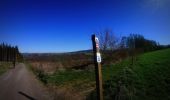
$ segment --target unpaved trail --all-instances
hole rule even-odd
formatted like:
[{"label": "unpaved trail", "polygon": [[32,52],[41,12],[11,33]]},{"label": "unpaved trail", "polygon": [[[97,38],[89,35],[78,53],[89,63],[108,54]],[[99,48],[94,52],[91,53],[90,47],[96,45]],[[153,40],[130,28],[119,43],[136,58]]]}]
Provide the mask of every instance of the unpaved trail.
[{"label": "unpaved trail", "polygon": [[18,64],[14,69],[10,69],[9,71],[5,73],[1,76],[0,77],[0,100],[50,100],[50,99],[46,90],[43,86],[37,79],[36,81],[35,75],[34,77],[33,73],[29,72],[25,65],[21,63],[22,64]]}]

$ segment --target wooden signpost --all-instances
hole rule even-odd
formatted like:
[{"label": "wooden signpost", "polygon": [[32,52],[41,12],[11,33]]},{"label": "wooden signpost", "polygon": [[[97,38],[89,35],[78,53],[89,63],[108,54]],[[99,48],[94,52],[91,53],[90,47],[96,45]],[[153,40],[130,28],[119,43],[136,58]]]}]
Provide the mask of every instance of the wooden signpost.
[{"label": "wooden signpost", "polygon": [[16,64],[16,53],[17,52],[13,51],[14,54],[13,57],[14,55],[13,60],[13,68],[15,68]]},{"label": "wooden signpost", "polygon": [[94,60],[95,67],[96,81],[96,88],[97,96],[97,100],[103,100],[103,94],[102,79],[101,64],[101,56],[99,46],[99,39],[94,35],[92,35],[92,42],[93,46]]}]

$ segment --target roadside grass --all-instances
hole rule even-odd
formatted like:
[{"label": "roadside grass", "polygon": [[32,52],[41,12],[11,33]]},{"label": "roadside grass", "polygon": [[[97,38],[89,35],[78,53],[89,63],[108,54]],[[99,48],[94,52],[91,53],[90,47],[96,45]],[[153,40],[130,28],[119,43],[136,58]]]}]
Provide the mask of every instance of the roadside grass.
[{"label": "roadside grass", "polygon": [[[133,66],[131,63],[130,59],[126,59],[119,63],[114,64],[102,67],[103,81],[104,94],[104,98],[107,100],[144,100],[142,99],[151,100],[170,100],[170,95],[169,97],[170,91],[170,49],[166,49],[164,50],[160,50],[143,54],[138,56]],[[68,69],[70,70],[58,71],[53,74],[45,74],[41,77],[39,76],[41,81],[41,79],[45,79],[46,84],[56,86],[60,88],[65,87],[70,87],[78,92],[80,92],[85,95],[86,95],[88,99],[93,99],[95,95],[95,73],[94,69],[92,70],[74,70]]]},{"label": "roadside grass", "polygon": [[13,65],[12,64],[11,62],[0,62],[0,75],[1,75],[7,71],[7,70],[11,68],[9,67]]},{"label": "roadside grass", "polygon": [[[49,84],[55,85],[59,87],[70,86],[76,89],[77,90],[81,91],[85,88],[89,87],[90,85],[94,86],[94,82],[93,82],[95,77],[94,72],[92,69],[91,71],[85,70],[87,71],[79,70],[64,70],[66,71],[61,71],[54,73],[56,74],[49,75],[47,79]],[[89,84],[86,84],[87,83]]]},{"label": "roadside grass", "polygon": [[[91,67],[94,67],[90,70],[77,70],[71,69],[60,71],[55,72],[54,74],[50,74],[46,76],[47,84],[50,85],[55,86],[59,88],[63,88],[67,87],[70,88],[78,93],[87,97],[94,89],[95,91],[95,73],[94,66]],[[129,62],[125,61],[123,62],[119,64],[119,63],[112,65],[107,66],[103,66],[102,71],[103,77],[103,81],[105,81],[111,79],[112,75],[117,75],[120,70],[122,70],[125,65]]]},{"label": "roadside grass", "polygon": [[[93,81],[95,76],[92,74],[95,72],[87,70],[86,71],[82,70],[70,70],[72,69],[62,70],[58,71],[52,74],[48,74],[43,71],[43,70],[35,68],[37,67],[32,66],[30,62],[25,62],[25,65],[26,64],[28,69],[33,72],[36,76],[42,83],[48,87],[49,91],[51,91],[51,95],[52,93],[54,96],[53,96],[55,99],[55,96],[57,94],[64,94],[65,98],[76,98],[74,97],[80,98],[84,98],[84,95],[80,95],[82,94],[86,94],[92,91],[84,90],[86,89],[83,88],[88,87],[86,88],[92,87],[92,89],[90,90],[94,90],[95,84]],[[84,83],[88,83],[89,84],[84,84]],[[61,98],[63,98],[62,95]],[[82,92],[84,93],[79,93]]]}]

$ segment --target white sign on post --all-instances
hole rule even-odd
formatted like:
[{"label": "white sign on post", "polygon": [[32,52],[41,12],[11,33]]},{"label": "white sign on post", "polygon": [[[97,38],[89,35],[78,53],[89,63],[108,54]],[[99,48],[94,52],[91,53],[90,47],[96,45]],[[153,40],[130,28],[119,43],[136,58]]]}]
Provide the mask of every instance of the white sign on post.
[{"label": "white sign on post", "polygon": [[97,53],[97,62],[100,63],[101,63],[101,54],[99,53]]},{"label": "white sign on post", "polygon": [[95,38],[95,42],[98,44],[99,44],[99,40],[96,36]]}]

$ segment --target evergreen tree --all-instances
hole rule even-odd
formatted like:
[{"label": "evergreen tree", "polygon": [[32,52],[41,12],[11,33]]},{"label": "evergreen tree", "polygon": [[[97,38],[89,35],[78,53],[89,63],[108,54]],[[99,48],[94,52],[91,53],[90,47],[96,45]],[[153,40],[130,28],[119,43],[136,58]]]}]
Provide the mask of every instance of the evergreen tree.
[{"label": "evergreen tree", "polygon": [[0,45],[0,61],[5,61],[9,62],[18,61],[22,61],[23,58],[20,52],[19,51],[18,47],[16,46],[12,46],[8,44],[3,43],[1,44]]}]

